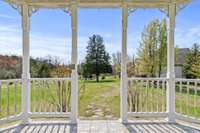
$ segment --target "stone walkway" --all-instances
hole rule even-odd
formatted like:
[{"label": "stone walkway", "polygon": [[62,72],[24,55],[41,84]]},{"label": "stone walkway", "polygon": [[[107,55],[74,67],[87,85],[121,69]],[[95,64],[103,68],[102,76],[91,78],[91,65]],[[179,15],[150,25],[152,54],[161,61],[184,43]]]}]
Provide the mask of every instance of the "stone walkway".
[{"label": "stone walkway", "polygon": [[131,122],[127,124],[122,124],[118,121],[81,121],[83,120],[79,121],[77,125],[70,124],[66,123],[57,122],[41,123],[35,122],[28,125],[21,125],[1,130],[0,131],[2,133],[200,133],[200,130],[187,126],[186,126],[179,124],[170,124],[164,121],[154,121],[156,122],[150,121],[137,121]]}]

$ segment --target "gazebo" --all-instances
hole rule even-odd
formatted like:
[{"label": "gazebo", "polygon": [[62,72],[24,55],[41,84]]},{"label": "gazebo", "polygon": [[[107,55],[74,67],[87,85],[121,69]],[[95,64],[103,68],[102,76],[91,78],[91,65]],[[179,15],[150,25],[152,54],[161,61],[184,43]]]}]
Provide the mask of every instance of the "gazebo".
[{"label": "gazebo", "polygon": [[[200,80],[196,79],[176,79],[174,69],[174,50],[176,14],[184,7],[189,4],[190,0],[5,0],[21,14],[22,20],[23,42],[23,71],[21,79],[9,80],[0,80],[0,86],[5,83],[9,86],[11,82],[17,85],[21,84],[22,89],[21,96],[21,113],[12,115],[8,113],[8,116],[0,120],[0,124],[4,124],[12,121],[21,120],[23,124],[29,124],[29,119],[37,117],[41,118],[46,117],[70,117],[70,123],[76,124],[78,117],[78,85],[77,62],[77,23],[78,20],[77,13],[78,8],[120,8],[122,15],[121,22],[122,20],[122,34],[121,53],[122,51],[121,60],[121,65],[120,110],[120,121],[125,124],[129,122],[129,117],[165,117],[169,123],[175,123],[176,120],[182,120],[192,122],[200,122],[200,118],[181,113],[181,108],[177,111],[175,108],[175,104],[176,93],[175,88],[178,84],[178,88],[181,92],[185,86],[187,95],[189,95],[190,86],[193,86],[195,95],[194,102],[194,110],[200,108],[197,97],[200,84]],[[71,18],[72,47],[71,60],[71,66],[72,70],[71,77],[67,78],[58,78],[52,79],[47,78],[41,79],[31,78],[30,76],[29,31],[30,24],[29,19],[33,13],[34,13],[41,8],[58,8],[70,14]],[[168,34],[167,57],[167,77],[163,78],[134,78],[136,77],[128,78],[127,75],[127,38],[128,18],[129,14],[140,8],[155,8],[165,13],[168,19]],[[55,81],[65,81],[71,83],[71,99],[70,101],[71,105],[69,111],[63,111],[62,107],[58,112],[51,108],[43,110],[31,109],[31,86],[39,86],[38,81],[54,82]],[[148,88],[148,83],[155,84],[159,89],[163,89],[166,94],[162,95],[163,102],[162,105],[156,104],[157,108],[157,111],[145,109],[137,110],[132,112],[128,104],[128,83],[132,81],[139,82],[143,82],[146,88]],[[159,102],[159,93],[157,98]],[[160,111],[160,105],[162,109]]]}]

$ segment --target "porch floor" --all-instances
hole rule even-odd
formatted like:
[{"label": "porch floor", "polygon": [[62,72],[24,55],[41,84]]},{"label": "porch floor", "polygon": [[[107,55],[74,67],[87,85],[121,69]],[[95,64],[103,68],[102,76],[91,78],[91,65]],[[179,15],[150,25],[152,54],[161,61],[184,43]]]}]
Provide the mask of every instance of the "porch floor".
[{"label": "porch floor", "polygon": [[141,120],[131,121],[127,124],[122,124],[118,121],[110,120],[105,121],[101,120],[79,120],[77,125],[67,123],[67,122],[48,121],[42,122],[31,122],[30,124],[26,125],[18,125],[7,128],[0,130],[0,132],[5,133],[78,133],[129,133],[200,133],[200,129],[198,127],[190,126],[186,124],[176,123],[172,124],[168,123],[164,120],[155,121],[145,120]]}]

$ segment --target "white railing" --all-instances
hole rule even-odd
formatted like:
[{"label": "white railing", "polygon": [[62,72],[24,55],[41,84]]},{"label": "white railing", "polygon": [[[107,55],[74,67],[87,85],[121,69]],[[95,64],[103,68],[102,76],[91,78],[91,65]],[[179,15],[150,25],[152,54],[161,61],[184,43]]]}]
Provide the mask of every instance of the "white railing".
[{"label": "white railing", "polygon": [[21,79],[12,79],[8,80],[0,80],[0,123],[4,123],[12,120],[16,120],[20,118],[19,117],[21,112]]},{"label": "white railing", "polygon": [[31,80],[31,117],[67,117],[70,115],[71,107],[70,100],[71,102],[71,78],[34,78],[32,79]]},{"label": "white railing", "polygon": [[200,79],[176,79],[176,112],[179,117],[185,117],[185,119],[189,119],[190,118],[195,120],[200,120]]},{"label": "white railing", "polygon": [[145,116],[166,116],[166,89],[167,79],[165,78],[128,78],[128,100],[127,98],[128,106],[128,115],[131,116],[136,116],[140,117]]},{"label": "white railing", "polygon": [[[30,103],[30,111],[29,113],[30,117],[71,117],[71,100],[72,96],[71,83],[71,78],[31,78],[30,81],[31,96]],[[168,79],[164,78],[128,78],[128,97],[127,101],[128,105],[128,116],[144,117],[148,116],[155,117],[167,117],[166,100],[167,95],[166,91]],[[175,99],[176,107],[175,118],[193,122],[200,122],[200,79],[176,79],[176,95]],[[20,120],[23,116],[21,110],[21,92],[22,84],[21,79],[14,79],[10,80],[0,80],[0,124],[15,120]]]}]

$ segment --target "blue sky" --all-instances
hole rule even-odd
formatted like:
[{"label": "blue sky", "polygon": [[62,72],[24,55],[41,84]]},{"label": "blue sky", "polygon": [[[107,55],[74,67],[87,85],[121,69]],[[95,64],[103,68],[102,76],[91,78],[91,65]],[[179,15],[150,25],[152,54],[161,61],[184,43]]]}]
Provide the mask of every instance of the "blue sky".
[{"label": "blue sky", "polygon": [[[44,57],[49,55],[53,56],[57,56],[61,58],[64,62],[69,62],[71,57],[71,27],[70,18],[69,14],[65,13],[60,9],[41,9],[31,16],[30,44],[31,48],[30,52],[31,56],[36,57]],[[121,49],[121,9],[84,9],[80,8],[78,12],[78,53],[79,61],[84,59],[86,52],[86,48],[89,35],[90,36],[93,34],[99,34],[103,36],[105,45],[108,52],[111,54]],[[0,1],[0,54],[13,54],[22,55],[22,46],[21,17],[18,12],[6,3]],[[200,43],[200,0],[194,0],[192,3],[178,13],[177,17],[176,28],[176,45],[179,47],[191,47],[191,44],[198,42]],[[137,49],[139,44],[141,33],[145,25],[149,23],[152,19],[162,19],[166,17],[165,14],[156,9],[138,9],[129,16],[128,37],[128,54],[131,55],[136,54]]]}]

